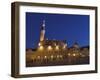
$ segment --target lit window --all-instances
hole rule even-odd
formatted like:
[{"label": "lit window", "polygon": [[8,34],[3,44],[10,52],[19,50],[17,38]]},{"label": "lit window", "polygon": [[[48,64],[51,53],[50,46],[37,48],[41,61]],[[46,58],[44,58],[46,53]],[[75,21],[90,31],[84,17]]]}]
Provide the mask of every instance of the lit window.
[{"label": "lit window", "polygon": [[68,52],[68,56],[71,56],[70,52],[69,54]]},{"label": "lit window", "polygon": [[47,57],[48,56],[44,56],[45,60]]},{"label": "lit window", "polygon": [[56,42],[54,45],[56,46]]},{"label": "lit window", "polygon": [[58,56],[61,58],[62,58],[62,55]]},{"label": "lit window", "polygon": [[40,59],[40,56],[36,57],[39,59]]},{"label": "lit window", "polygon": [[57,58],[59,58],[59,55],[57,55]]},{"label": "lit window", "polygon": [[52,50],[52,47],[50,46],[48,46],[48,50]]},{"label": "lit window", "polygon": [[53,59],[53,57],[55,56],[51,55],[51,59]]}]

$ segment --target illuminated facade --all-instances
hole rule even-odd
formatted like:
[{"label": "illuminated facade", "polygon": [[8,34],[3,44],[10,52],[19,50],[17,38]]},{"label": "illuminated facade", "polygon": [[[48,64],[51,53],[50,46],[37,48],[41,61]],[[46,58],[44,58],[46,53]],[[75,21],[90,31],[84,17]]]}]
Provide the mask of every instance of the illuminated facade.
[{"label": "illuminated facade", "polygon": [[78,43],[74,43],[74,45],[73,46],[69,48],[67,45],[67,44],[66,40],[50,40],[45,38],[45,22],[44,20],[40,31],[40,40],[38,44],[38,47],[35,49],[28,49],[26,52],[26,66],[30,67],[31,66],[43,66],[48,65],[46,66],[51,65],[58,65],[73,64],[82,64],[83,62],[83,64],[87,63],[85,64],[89,63],[89,47],[85,47],[81,48],[79,47]]}]

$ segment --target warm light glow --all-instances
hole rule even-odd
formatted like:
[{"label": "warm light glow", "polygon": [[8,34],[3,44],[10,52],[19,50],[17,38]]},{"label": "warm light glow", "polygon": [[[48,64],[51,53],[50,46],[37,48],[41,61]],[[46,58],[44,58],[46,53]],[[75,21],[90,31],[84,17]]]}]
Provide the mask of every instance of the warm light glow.
[{"label": "warm light glow", "polygon": [[41,46],[40,45],[39,50],[43,50],[43,46]]},{"label": "warm light glow", "polygon": [[62,55],[59,55],[60,58],[62,58]]},{"label": "warm light glow", "polygon": [[75,52],[73,55],[74,56],[76,56]]},{"label": "warm light glow", "polygon": [[48,50],[52,50],[52,47],[50,46],[48,46]]},{"label": "warm light glow", "polygon": [[66,49],[67,45],[68,44],[64,44],[63,49]]},{"label": "warm light glow", "polygon": [[70,52],[69,54],[68,52],[68,56],[71,56]]},{"label": "warm light glow", "polygon": [[56,46],[56,50],[59,50],[59,46]]},{"label": "warm light glow", "polygon": [[56,42],[54,45],[56,46]]},{"label": "warm light glow", "polygon": [[53,55],[51,55],[51,59],[53,59]]},{"label": "warm light glow", "polygon": [[47,57],[48,56],[44,56],[45,60]]},{"label": "warm light glow", "polygon": [[39,43],[38,46],[41,46],[41,43]]},{"label": "warm light glow", "polygon": [[39,59],[40,59],[40,56],[36,57]]},{"label": "warm light glow", "polygon": [[57,55],[57,58],[59,58],[59,55]]}]

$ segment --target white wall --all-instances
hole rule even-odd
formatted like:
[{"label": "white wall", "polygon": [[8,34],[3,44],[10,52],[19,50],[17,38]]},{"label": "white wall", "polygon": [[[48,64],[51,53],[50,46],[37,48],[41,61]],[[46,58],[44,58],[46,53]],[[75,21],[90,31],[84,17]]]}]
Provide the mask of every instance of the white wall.
[{"label": "white wall", "polygon": [[[15,80],[15,78],[13,78],[10,76],[11,60],[10,62],[11,56],[11,2],[16,1],[25,1],[46,3],[64,4],[71,4],[91,6],[98,6],[99,12],[98,10],[98,14],[100,14],[100,0],[0,0],[1,1],[0,4],[0,80]],[[34,80],[32,79],[37,80],[56,80],[54,79],[61,80],[100,80],[100,69],[99,70],[99,73],[95,74],[87,74],[73,75],[57,76],[44,77],[34,78],[23,78],[17,80]],[[98,34],[100,34],[100,22],[98,25]],[[98,63],[98,67],[100,68],[100,64],[100,62],[99,62]],[[100,20],[100,16],[98,16],[98,20],[99,18],[98,23]],[[100,41],[100,37],[98,37],[98,41]],[[100,57],[100,56],[100,54],[98,54],[98,58],[99,56]],[[98,61],[99,61],[100,61],[100,60],[100,58],[99,57],[99,59]],[[99,49],[98,53],[99,53],[100,51]],[[100,42],[98,43],[99,45],[100,43]],[[99,48],[100,46],[100,45],[98,46]]]}]

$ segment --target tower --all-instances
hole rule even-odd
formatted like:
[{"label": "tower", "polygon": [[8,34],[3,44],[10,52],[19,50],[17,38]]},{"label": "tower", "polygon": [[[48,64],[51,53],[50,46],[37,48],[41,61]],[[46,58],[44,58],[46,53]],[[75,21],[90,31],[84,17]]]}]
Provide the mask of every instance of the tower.
[{"label": "tower", "polygon": [[43,20],[43,22],[40,33],[40,41],[43,41],[45,36],[45,20]]}]

